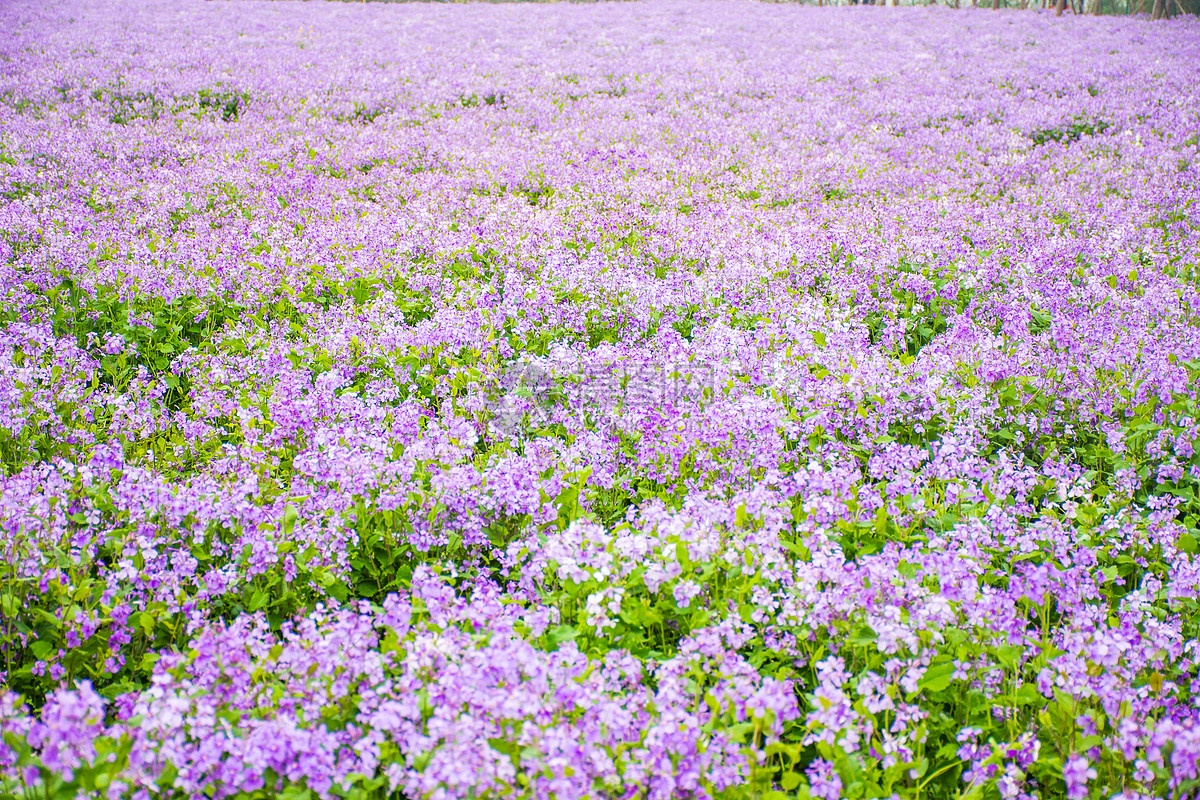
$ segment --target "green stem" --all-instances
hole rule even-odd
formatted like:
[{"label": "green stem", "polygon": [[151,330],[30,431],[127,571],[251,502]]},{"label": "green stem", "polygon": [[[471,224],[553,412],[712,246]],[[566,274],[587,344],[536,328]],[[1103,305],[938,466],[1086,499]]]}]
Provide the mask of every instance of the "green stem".
[{"label": "green stem", "polygon": [[928,784],[938,777],[952,769],[967,762],[959,760],[961,761],[954,762],[942,768],[928,777],[920,784],[916,788],[917,797],[919,798],[920,794]]}]

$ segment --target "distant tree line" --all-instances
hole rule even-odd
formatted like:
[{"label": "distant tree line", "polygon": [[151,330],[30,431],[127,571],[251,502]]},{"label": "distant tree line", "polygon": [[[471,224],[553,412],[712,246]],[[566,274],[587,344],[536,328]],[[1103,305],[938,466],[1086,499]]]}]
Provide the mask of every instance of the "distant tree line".
[{"label": "distant tree line", "polygon": [[[1148,16],[1152,19],[1163,19],[1189,14],[1200,15],[1200,0],[764,0],[770,2],[824,6],[864,5],[869,6],[895,6],[942,5],[955,8],[968,7],[989,7],[993,9],[1053,9],[1057,15],[1074,14],[1137,16]],[[596,2],[612,0],[336,0],[340,2],[404,3],[409,2],[434,2],[447,3],[480,2],[500,3],[507,2]]]},{"label": "distant tree line", "polygon": [[[1187,14],[1200,14],[1200,0],[968,0],[933,0],[810,0],[817,5],[933,5],[938,4],[958,8],[967,5],[974,7],[989,6],[993,9],[1010,8],[1027,9],[1031,8],[1052,9],[1060,16],[1065,13],[1101,15],[1148,15],[1155,20]],[[791,3],[796,0],[784,0]]]},{"label": "distant tree line", "polygon": [[911,5],[945,5],[956,8],[967,6],[978,7],[1031,9],[1029,8],[1052,9],[1060,16],[1065,13],[1101,15],[1149,15],[1151,19],[1162,19],[1187,14],[1200,14],[1200,0],[767,0],[775,2],[801,2],[818,5],[882,5],[886,6]]}]

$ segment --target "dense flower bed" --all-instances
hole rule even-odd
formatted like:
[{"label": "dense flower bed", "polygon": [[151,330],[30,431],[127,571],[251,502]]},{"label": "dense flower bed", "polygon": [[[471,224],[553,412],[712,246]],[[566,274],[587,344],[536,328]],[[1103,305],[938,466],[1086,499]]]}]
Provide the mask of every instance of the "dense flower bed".
[{"label": "dense flower bed", "polygon": [[1200,495],[1200,291],[1200,28],[1195,23],[928,9],[821,9],[736,2],[462,6],[268,2],[28,2],[0,4],[0,781],[3,796],[539,798],[843,797],[976,798],[1191,797],[1200,785]]}]

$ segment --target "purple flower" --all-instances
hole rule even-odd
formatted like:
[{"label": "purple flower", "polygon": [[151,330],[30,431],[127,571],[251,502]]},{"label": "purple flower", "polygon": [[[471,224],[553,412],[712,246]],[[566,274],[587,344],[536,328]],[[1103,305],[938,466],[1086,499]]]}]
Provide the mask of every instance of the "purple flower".
[{"label": "purple flower", "polygon": [[39,752],[42,765],[51,772],[58,773],[66,782],[74,779],[74,770],[95,758],[95,741],[104,729],[105,703],[93,689],[90,682],[84,681],[74,690],[60,688],[53,691],[42,708],[39,721],[30,726],[28,737],[30,744]]},{"label": "purple flower", "polygon": [[1067,796],[1071,800],[1083,800],[1088,797],[1087,782],[1097,778],[1098,774],[1095,768],[1091,767],[1087,758],[1083,756],[1077,756],[1066,760],[1063,767],[1063,778],[1066,784]]},{"label": "purple flower", "polygon": [[811,794],[815,797],[825,800],[840,800],[843,786],[840,776],[836,772],[832,763],[824,759],[818,758],[804,770],[808,778]]}]

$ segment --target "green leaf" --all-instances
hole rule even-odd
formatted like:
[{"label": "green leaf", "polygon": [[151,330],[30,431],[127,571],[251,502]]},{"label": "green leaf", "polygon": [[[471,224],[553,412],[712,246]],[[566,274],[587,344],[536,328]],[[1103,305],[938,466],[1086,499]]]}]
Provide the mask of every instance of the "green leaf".
[{"label": "green leaf", "polygon": [[1020,660],[1024,653],[1023,647],[1012,645],[1005,645],[995,648],[995,654],[997,659],[1006,669],[1015,671]]},{"label": "green leaf", "polygon": [[268,594],[261,588],[256,588],[253,593],[248,604],[248,610],[252,612],[257,611],[264,607],[268,601]]},{"label": "green leaf", "polygon": [[1033,706],[1043,706],[1046,702],[1044,696],[1040,693],[1035,685],[1030,683],[1024,683],[1015,694],[1014,699],[1018,706],[1032,705]]},{"label": "green leaf", "polygon": [[931,692],[941,692],[947,689],[952,681],[952,677],[957,668],[951,660],[938,664],[933,664],[926,671],[924,675],[918,682],[918,688]]},{"label": "green leaf", "polygon": [[578,637],[579,632],[576,628],[566,625],[560,625],[550,630],[550,638],[556,644],[561,644],[567,641],[571,641]]},{"label": "green leaf", "polygon": [[662,624],[663,618],[661,614],[651,606],[645,605],[640,608],[640,624],[644,627],[650,627]]},{"label": "green leaf", "polygon": [[293,504],[289,503],[285,507],[282,521],[281,530],[282,535],[286,537],[291,535],[298,517],[298,510]]},{"label": "green leaf", "polygon": [[492,737],[487,740],[489,745],[494,749],[501,753],[514,757],[518,756],[520,752],[520,746],[516,743],[502,738]]}]

